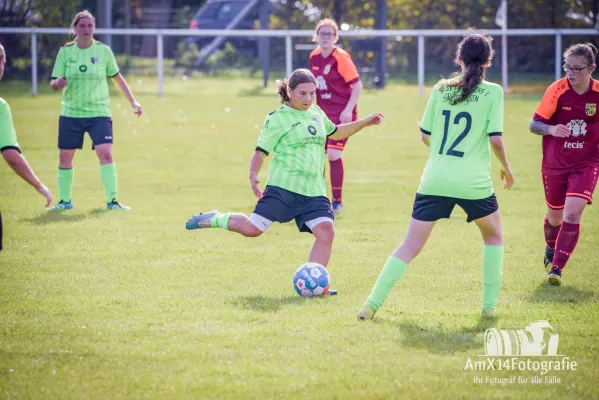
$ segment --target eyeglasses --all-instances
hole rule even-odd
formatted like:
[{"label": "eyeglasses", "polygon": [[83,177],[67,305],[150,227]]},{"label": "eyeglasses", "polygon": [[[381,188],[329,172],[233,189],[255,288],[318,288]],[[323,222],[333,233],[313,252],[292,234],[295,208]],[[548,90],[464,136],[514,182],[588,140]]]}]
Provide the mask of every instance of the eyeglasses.
[{"label": "eyeglasses", "polygon": [[579,73],[588,67],[588,65],[583,67],[571,67],[565,64],[564,66],[563,64],[563,68],[565,72]]},{"label": "eyeglasses", "polygon": [[334,35],[333,33],[327,32],[319,32],[318,34],[319,36],[324,38],[333,37]]}]

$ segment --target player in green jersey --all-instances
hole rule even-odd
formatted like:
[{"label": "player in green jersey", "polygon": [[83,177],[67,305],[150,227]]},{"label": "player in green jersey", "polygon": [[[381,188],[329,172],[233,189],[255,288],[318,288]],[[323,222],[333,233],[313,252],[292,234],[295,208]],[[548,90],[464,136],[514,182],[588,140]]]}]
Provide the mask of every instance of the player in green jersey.
[{"label": "player in green jersey", "polygon": [[[41,194],[46,198],[46,207],[50,205],[52,200],[52,195],[48,189],[37,177],[22,154],[18,144],[15,130],[13,124],[11,111],[10,107],[6,101],[0,97],[0,153],[9,166],[24,180],[31,185]],[[0,43],[0,81],[4,73],[4,68],[6,61],[6,56],[4,47]],[[3,230],[2,223],[2,217],[0,212],[0,250],[2,250],[2,234]]]},{"label": "player in green jersey", "polygon": [[502,87],[484,80],[485,71],[492,59],[491,38],[478,34],[469,34],[457,46],[456,61],[462,68],[462,73],[451,79],[439,81],[431,95],[421,124],[422,140],[430,148],[428,160],[417,192],[412,215],[407,234],[402,243],[388,259],[370,295],[358,314],[358,318],[364,320],[372,318],[406,270],[408,265],[421,251],[439,219],[449,218],[456,204],[466,211],[468,222],[474,221],[481,232],[484,244],[482,255],[482,276],[483,286],[482,317],[494,316],[502,281],[503,241],[499,210],[490,175],[490,146],[501,163],[501,178],[505,180],[504,188],[511,188],[514,180],[505,152],[502,138],[503,124],[503,92]]},{"label": "player in green jersey", "polygon": [[[258,237],[275,222],[283,223],[294,219],[299,230],[313,234],[316,238],[307,261],[327,266],[330,257],[334,235],[334,217],[330,202],[326,195],[324,173],[326,156],[325,147],[327,138],[338,140],[346,139],[365,127],[379,124],[383,118],[382,114],[376,113],[355,122],[337,125],[333,124],[319,107],[312,104],[316,94],[316,79],[308,69],[297,69],[287,80],[277,81],[279,97],[283,106],[267,115],[258,139],[258,143],[250,163],[249,177],[252,190],[259,200],[250,218],[242,214],[222,213],[215,211],[194,215],[186,224],[186,229],[211,228],[221,228],[239,233],[247,237]],[[258,175],[265,158],[271,153],[275,154],[269,166],[268,176],[264,193],[259,187]]]},{"label": "player in green jersey", "polygon": [[125,79],[121,74],[113,53],[109,47],[95,40],[93,36],[95,25],[95,20],[92,14],[87,11],[82,11],[75,16],[71,25],[75,39],[60,49],[55,64],[50,85],[54,91],[62,90],[63,98],[59,122],[58,146],[59,150],[59,165],[58,176],[59,202],[50,210],[68,210],[73,208],[72,197],[72,188],[74,177],[73,160],[76,149],[82,149],[85,132],[88,132],[100,162],[100,174],[104,189],[108,210],[131,208],[118,203],[117,188],[117,174],[112,154],[113,133],[107,75],[120,88],[129,101],[136,115],[142,115],[142,108],[135,99]]}]

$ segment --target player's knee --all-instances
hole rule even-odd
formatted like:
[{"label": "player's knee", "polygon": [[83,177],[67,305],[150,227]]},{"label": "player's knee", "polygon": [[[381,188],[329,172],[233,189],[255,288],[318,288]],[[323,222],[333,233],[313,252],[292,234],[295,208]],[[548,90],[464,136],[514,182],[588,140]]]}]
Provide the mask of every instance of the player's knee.
[{"label": "player's knee", "polygon": [[252,238],[260,236],[260,235],[264,232],[252,224],[250,222],[246,228],[243,233],[245,237],[252,237]]},{"label": "player's knee", "polygon": [[62,168],[72,168],[72,163],[74,156],[74,151],[65,151],[61,150],[59,153],[59,167]]},{"label": "player's knee", "polygon": [[100,162],[103,166],[105,164],[109,164],[113,163],[113,160],[111,152],[107,151],[101,151],[103,152],[98,152],[98,158]]},{"label": "player's knee", "polygon": [[335,234],[334,225],[331,223],[322,223],[318,225],[318,229],[314,229],[313,232],[317,240],[328,243],[332,243],[334,239]]},{"label": "player's knee", "polygon": [[329,161],[336,161],[340,159],[341,159],[343,153],[341,150],[337,149],[328,149],[327,152],[327,157]]},{"label": "player's knee", "polygon": [[564,221],[571,224],[579,224],[581,219],[582,214],[582,210],[565,210],[563,216],[563,221]]}]

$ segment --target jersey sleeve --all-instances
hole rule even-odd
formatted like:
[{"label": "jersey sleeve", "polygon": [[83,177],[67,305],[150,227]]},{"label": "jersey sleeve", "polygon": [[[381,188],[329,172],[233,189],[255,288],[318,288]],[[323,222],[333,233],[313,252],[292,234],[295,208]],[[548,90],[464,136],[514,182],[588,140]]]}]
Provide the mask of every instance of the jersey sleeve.
[{"label": "jersey sleeve", "polygon": [[263,124],[262,129],[260,133],[258,138],[258,142],[256,147],[256,151],[260,151],[267,155],[274,150],[275,147],[285,132],[282,128],[277,118],[271,112],[266,118]]},{"label": "jersey sleeve", "polygon": [[107,59],[106,68],[106,75],[111,78],[114,77],[119,74],[120,71],[115,57],[114,54],[110,48],[110,47],[106,46],[106,55]]},{"label": "jersey sleeve", "polygon": [[6,102],[0,99],[0,152],[4,151],[8,149],[14,149],[20,152],[18,145],[16,134],[13,124],[11,112],[10,107]]},{"label": "jersey sleeve", "polygon": [[52,79],[57,79],[63,77],[65,77],[66,68],[65,57],[65,49],[63,46],[59,51],[56,58],[52,73]]},{"label": "jersey sleeve", "polygon": [[351,57],[348,52],[342,51],[337,51],[333,53],[337,61],[339,74],[341,75],[347,84],[352,84],[358,82],[360,79],[357,69]]},{"label": "jersey sleeve", "polygon": [[431,135],[434,123],[435,116],[436,98],[438,94],[438,90],[433,90],[430,96],[423,116],[421,122],[420,127],[420,131],[425,134]]},{"label": "jersey sleeve", "polygon": [[534,120],[547,122],[553,115],[557,109],[559,98],[568,88],[566,81],[567,77],[553,83],[546,91],[539,105],[536,110],[535,114],[533,118]]},{"label": "jersey sleeve", "polygon": [[503,88],[498,86],[496,91],[494,93],[493,101],[490,108],[487,129],[487,136],[501,136],[503,132],[504,110],[504,99]]}]

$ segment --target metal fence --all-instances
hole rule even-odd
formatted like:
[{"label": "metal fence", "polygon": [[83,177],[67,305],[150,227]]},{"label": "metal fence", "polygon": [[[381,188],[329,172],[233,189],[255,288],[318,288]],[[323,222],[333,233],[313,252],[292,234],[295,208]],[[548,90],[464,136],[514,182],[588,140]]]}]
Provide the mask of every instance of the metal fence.
[{"label": "metal fence", "polygon": [[[270,38],[283,38],[285,45],[285,70],[287,75],[291,74],[294,65],[293,54],[294,38],[310,38],[315,33],[311,30],[201,30],[179,29],[97,29],[96,33],[100,35],[147,36],[155,36],[157,45],[156,69],[158,81],[157,94],[161,97],[164,93],[164,37],[210,37],[225,36],[231,38],[265,37]],[[563,36],[583,36],[591,38],[598,36],[599,32],[593,29],[497,29],[483,31],[493,37],[501,37],[501,72],[503,88],[507,91],[508,87],[508,58],[507,37],[537,37],[544,36],[553,39],[555,51],[555,80],[559,79],[562,75],[561,62],[563,50]],[[425,65],[426,59],[425,45],[427,38],[460,37],[471,31],[465,30],[353,30],[339,32],[341,38],[384,38],[411,37],[417,39],[417,78],[420,96],[423,94],[425,82]],[[60,28],[0,28],[0,33],[31,35],[31,66],[32,94],[36,96],[38,89],[38,64],[37,43],[38,35],[67,35],[70,29]]]}]

